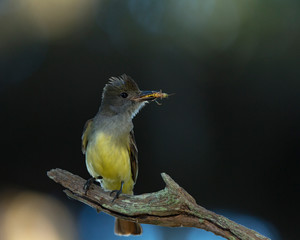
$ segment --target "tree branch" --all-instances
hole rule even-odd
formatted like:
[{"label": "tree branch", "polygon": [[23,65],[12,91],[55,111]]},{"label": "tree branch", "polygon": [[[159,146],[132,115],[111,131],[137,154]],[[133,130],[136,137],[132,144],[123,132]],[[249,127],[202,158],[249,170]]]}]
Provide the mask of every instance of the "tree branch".
[{"label": "tree branch", "polygon": [[166,186],[165,188],[157,192],[138,195],[130,195],[122,194],[113,202],[109,192],[104,190],[98,185],[92,184],[86,195],[83,189],[86,180],[67,171],[60,169],[51,169],[47,174],[51,179],[65,187],[64,192],[71,198],[84,203],[94,208],[99,212],[102,211],[115,217],[135,222],[172,227],[191,227],[200,228],[214,233],[230,240],[270,240],[270,239],[256,232],[234,222],[222,216],[208,210],[198,205],[192,196],[190,195],[182,188],[168,175],[164,173],[161,174]]}]

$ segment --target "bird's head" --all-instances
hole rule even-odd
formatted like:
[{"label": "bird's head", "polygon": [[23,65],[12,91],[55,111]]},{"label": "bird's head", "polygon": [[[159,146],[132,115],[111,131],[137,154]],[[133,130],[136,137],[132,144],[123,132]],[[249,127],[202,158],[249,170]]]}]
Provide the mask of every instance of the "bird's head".
[{"label": "bird's head", "polygon": [[124,74],[119,77],[111,77],[108,82],[105,86],[103,90],[101,108],[100,106],[100,111],[104,114],[114,115],[119,114],[125,114],[127,113],[133,118],[138,112],[148,101],[152,101],[158,98],[163,98],[168,95],[163,93],[155,91],[141,91],[135,81],[130,77]]}]

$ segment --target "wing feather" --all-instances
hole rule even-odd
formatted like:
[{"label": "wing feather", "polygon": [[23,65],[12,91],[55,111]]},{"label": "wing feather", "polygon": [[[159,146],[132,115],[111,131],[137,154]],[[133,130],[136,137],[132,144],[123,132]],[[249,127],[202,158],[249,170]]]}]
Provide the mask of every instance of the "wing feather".
[{"label": "wing feather", "polygon": [[89,135],[91,131],[91,127],[93,122],[93,119],[90,119],[85,123],[82,136],[82,153],[85,154],[88,142]]},{"label": "wing feather", "polygon": [[131,130],[130,135],[129,153],[130,153],[131,170],[132,176],[133,181],[136,182],[137,177],[138,173],[138,150],[136,144],[133,130]]}]

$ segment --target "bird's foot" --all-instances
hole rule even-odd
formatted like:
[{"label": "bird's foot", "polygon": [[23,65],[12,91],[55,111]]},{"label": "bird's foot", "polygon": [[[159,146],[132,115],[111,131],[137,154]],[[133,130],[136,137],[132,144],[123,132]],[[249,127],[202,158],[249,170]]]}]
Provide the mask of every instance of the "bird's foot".
[{"label": "bird's foot", "polygon": [[97,177],[92,177],[87,180],[83,187],[83,188],[85,192],[85,196],[87,193],[87,192],[89,189],[92,183],[95,183],[96,180],[101,179],[103,178],[100,176]]},{"label": "bird's foot", "polygon": [[123,188],[124,181],[121,181],[121,186],[119,190],[115,190],[111,191],[110,195],[111,197],[113,193],[117,193],[116,194],[113,199],[112,201],[113,203],[115,199],[117,199],[122,192],[122,188]]}]

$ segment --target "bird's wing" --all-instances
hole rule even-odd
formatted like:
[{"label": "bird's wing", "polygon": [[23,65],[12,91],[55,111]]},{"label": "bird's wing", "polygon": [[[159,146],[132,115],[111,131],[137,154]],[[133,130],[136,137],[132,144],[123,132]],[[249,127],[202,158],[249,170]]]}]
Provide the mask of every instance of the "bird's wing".
[{"label": "bird's wing", "polygon": [[84,126],[82,137],[82,153],[85,154],[88,142],[88,137],[91,131],[91,127],[92,125],[93,119],[89,119],[88,122],[87,120]]},{"label": "bird's wing", "polygon": [[137,178],[138,172],[138,150],[136,144],[133,130],[131,130],[130,135],[129,151],[130,155],[131,168],[132,178],[135,183]]}]

